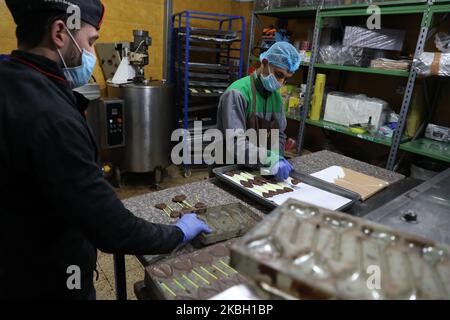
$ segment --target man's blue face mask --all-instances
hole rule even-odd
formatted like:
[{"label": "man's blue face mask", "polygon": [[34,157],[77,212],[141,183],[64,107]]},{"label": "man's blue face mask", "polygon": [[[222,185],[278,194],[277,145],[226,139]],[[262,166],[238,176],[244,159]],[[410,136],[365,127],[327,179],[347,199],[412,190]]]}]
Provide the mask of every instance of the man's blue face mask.
[{"label": "man's blue face mask", "polygon": [[66,63],[59,49],[58,50],[58,54],[59,54],[64,66],[63,71],[66,78],[69,81],[72,88],[73,89],[83,86],[89,83],[89,81],[92,76],[97,59],[96,56],[84,49],[82,50],[69,30],[66,28],[69,35],[82,55],[82,64],[77,67],[68,68]]},{"label": "man's blue face mask", "polygon": [[282,86],[278,81],[270,69],[270,65],[268,66],[269,70],[269,75],[267,76],[265,76],[261,74],[261,80],[263,85],[266,90],[270,92],[274,92],[280,89]]}]

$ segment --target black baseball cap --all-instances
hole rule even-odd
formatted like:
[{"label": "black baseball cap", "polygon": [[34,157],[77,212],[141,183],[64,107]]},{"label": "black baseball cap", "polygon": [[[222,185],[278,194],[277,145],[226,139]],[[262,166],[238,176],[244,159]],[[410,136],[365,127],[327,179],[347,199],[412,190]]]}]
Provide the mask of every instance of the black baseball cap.
[{"label": "black baseball cap", "polygon": [[55,12],[68,13],[67,9],[72,6],[77,6],[80,8],[81,20],[93,26],[98,29],[101,27],[106,9],[100,0],[6,0],[6,3],[13,17],[15,22],[18,26],[26,20],[30,15],[48,12],[48,11]]}]

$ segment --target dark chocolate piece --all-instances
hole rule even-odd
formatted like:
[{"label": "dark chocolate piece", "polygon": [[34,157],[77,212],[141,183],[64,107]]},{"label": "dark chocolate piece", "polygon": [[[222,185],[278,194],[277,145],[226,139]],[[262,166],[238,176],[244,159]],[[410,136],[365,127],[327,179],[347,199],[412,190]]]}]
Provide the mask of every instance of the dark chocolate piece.
[{"label": "dark chocolate piece", "polygon": [[204,203],[200,202],[198,202],[195,206],[196,209],[202,209],[206,207],[207,207]]},{"label": "dark chocolate piece", "polygon": [[241,185],[247,188],[253,188],[253,184],[247,181],[242,180],[241,183]]},{"label": "dark chocolate piece", "polygon": [[176,203],[180,203],[186,200],[188,198],[184,195],[178,195],[176,196],[171,200]]},{"label": "dark chocolate piece", "polygon": [[209,251],[213,256],[218,257],[222,257],[229,256],[230,254],[230,250],[225,245],[221,244],[215,246]]},{"label": "dark chocolate piece", "polygon": [[156,207],[154,208],[156,208],[160,210],[164,210],[168,207],[167,206],[166,204],[158,204],[154,206]]},{"label": "dark chocolate piece", "polygon": [[161,278],[168,278],[172,276],[173,275],[173,271],[171,266],[167,264],[161,264],[161,265],[153,267],[152,266],[151,273],[154,275]]},{"label": "dark chocolate piece", "polygon": [[171,218],[177,219],[175,218],[180,218],[182,214],[180,211],[172,211],[170,214]]},{"label": "dark chocolate piece", "polygon": [[206,214],[207,210],[207,208],[206,204],[200,202],[195,205],[196,212],[199,214]]}]

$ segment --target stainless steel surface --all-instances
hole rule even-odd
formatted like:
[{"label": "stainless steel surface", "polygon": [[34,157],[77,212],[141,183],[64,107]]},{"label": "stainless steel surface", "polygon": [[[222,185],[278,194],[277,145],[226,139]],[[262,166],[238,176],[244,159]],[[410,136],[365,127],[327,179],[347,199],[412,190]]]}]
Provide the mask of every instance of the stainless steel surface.
[{"label": "stainless steel surface", "polygon": [[129,172],[138,173],[152,172],[159,167],[165,168],[170,165],[171,142],[170,141],[173,128],[174,110],[174,87],[158,81],[152,81],[142,84],[129,84],[121,86],[119,89],[112,87],[107,87],[113,91],[118,92],[118,94],[125,102],[126,111],[125,116],[127,120],[125,128],[127,133],[126,137],[125,160],[125,170]]},{"label": "stainless steel surface", "polygon": [[394,228],[431,240],[450,244],[450,168],[424,183],[402,195],[367,215],[364,218],[393,227]]}]

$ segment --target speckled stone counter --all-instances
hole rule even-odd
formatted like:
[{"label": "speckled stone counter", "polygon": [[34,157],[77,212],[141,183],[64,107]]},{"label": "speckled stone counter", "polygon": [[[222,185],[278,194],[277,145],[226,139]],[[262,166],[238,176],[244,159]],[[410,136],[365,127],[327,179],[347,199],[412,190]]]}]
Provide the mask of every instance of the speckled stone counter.
[{"label": "speckled stone counter", "polygon": [[[241,202],[262,217],[271,211],[255,203],[244,197],[239,193],[224,185],[215,179],[212,179],[204,181],[185,185],[128,199],[124,201],[127,208],[136,215],[150,222],[167,224],[175,222],[161,211],[155,208],[155,204],[162,203],[170,204],[174,208],[176,204],[171,204],[171,200],[175,195],[183,194],[188,197],[187,201],[191,204],[195,204],[197,200],[207,204],[209,207]],[[334,165],[338,165],[394,183],[403,179],[403,176],[372,165],[349,158],[341,155],[326,151],[320,152],[293,159],[292,163],[297,171],[304,173],[309,174],[322,170]],[[150,261],[153,257],[140,257],[144,263]],[[193,250],[189,247],[184,250]]]}]

